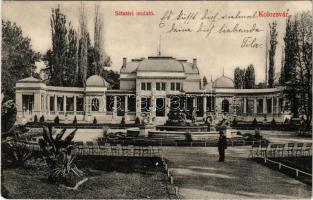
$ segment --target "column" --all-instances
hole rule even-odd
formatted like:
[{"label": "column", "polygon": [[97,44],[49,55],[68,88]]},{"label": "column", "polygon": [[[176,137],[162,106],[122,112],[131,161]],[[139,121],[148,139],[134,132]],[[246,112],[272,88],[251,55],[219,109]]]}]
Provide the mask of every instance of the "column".
[{"label": "column", "polygon": [[58,113],[57,104],[57,95],[54,95],[54,107],[55,115],[59,114]]},{"label": "column", "polygon": [[128,108],[128,96],[126,95],[124,96],[125,100],[125,106],[124,104],[125,110],[124,108],[125,112],[124,110],[125,122],[127,120]]},{"label": "column", "polygon": [[246,112],[247,104],[246,106],[247,101],[245,96],[243,99],[243,104],[244,108],[243,109],[243,113],[246,114]]},{"label": "column", "polygon": [[254,114],[257,114],[257,98],[254,98]]},{"label": "column", "polygon": [[74,112],[74,115],[76,115],[77,109],[77,96],[74,95],[73,97],[74,105],[74,110],[73,108]]},{"label": "column", "polygon": [[113,109],[113,118],[115,119],[117,115],[117,96],[114,96],[114,100]]},{"label": "column", "polygon": [[267,106],[266,97],[264,97],[263,100],[263,114],[267,114]]},{"label": "column", "polygon": [[106,96],[104,95],[102,96],[103,102],[102,100],[103,104],[103,108],[102,110],[106,115]]},{"label": "column", "polygon": [[171,98],[165,97],[165,116],[167,116],[169,112],[170,108],[170,99]]},{"label": "column", "polygon": [[22,120],[24,117],[23,102],[22,93],[16,92],[15,98],[16,106],[17,114],[16,114],[17,116],[16,117],[17,121],[22,121]]},{"label": "column", "polygon": [[47,95],[47,112],[50,116],[50,109],[51,111],[50,106],[50,95]]},{"label": "column", "polygon": [[276,114],[279,114],[280,112],[279,104],[280,105],[279,97],[276,97]]},{"label": "column", "polygon": [[195,110],[197,106],[196,103],[197,105],[196,97],[193,97],[193,107]]},{"label": "column", "polygon": [[282,109],[283,113],[285,110],[286,102],[284,97],[282,97]]},{"label": "column", "polygon": [[203,99],[203,108],[204,116],[202,117],[206,118],[207,114],[207,96],[204,96]]},{"label": "column", "polygon": [[138,94],[137,96],[139,98],[136,98],[136,117],[140,117],[141,109],[141,98]]},{"label": "column", "polygon": [[64,94],[63,99],[63,106],[64,116],[66,112],[66,96]]},{"label": "column", "polygon": [[273,116],[274,113],[274,97],[271,97],[271,103],[272,107],[271,105],[271,112]]}]

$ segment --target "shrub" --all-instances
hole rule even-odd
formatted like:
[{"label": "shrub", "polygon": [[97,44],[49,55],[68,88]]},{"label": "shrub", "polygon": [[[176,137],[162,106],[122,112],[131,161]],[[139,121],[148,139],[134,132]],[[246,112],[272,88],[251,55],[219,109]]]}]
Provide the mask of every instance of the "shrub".
[{"label": "shrub", "polygon": [[255,129],[255,132],[254,137],[257,141],[258,140],[262,139],[262,136],[260,134],[260,130],[259,129]]},{"label": "shrub", "polygon": [[255,117],[252,123],[254,126],[257,126],[258,123]]},{"label": "shrub", "polygon": [[36,114],[34,117],[34,123],[37,123],[38,122],[38,118]]},{"label": "shrub", "polygon": [[74,125],[78,124],[77,123],[77,119],[75,115],[73,122]]},{"label": "shrub", "polygon": [[123,116],[120,124],[122,125],[125,125],[125,118]]},{"label": "shrub", "polygon": [[190,132],[186,132],[185,135],[185,141],[188,142],[192,142],[191,132],[190,134]]},{"label": "shrub", "polygon": [[284,121],[284,124],[289,124],[289,119],[287,117]]},{"label": "shrub", "polygon": [[97,120],[96,117],[94,117],[93,124],[97,124]]},{"label": "shrub", "polygon": [[276,125],[276,122],[274,118],[273,118],[271,122],[271,125],[274,126]]},{"label": "shrub", "polygon": [[56,124],[59,124],[59,120],[60,121],[58,116],[56,116],[54,120],[55,125]]},{"label": "shrub", "polygon": [[16,143],[19,142],[23,139],[25,139],[25,135],[30,130],[26,128],[25,125],[15,125],[8,131],[7,136],[11,136],[7,138],[6,139],[2,138],[2,161],[4,161],[3,165],[2,166],[6,164],[15,166],[16,167],[24,167],[27,160],[29,160],[32,156],[32,152],[24,147]]},{"label": "shrub", "polygon": [[42,124],[45,120],[43,115],[42,115],[39,120]]},{"label": "shrub", "polygon": [[135,121],[135,125],[140,125],[140,121],[139,117],[136,117]]},{"label": "shrub", "polygon": [[5,162],[15,167],[25,167],[25,165],[26,161],[30,159],[32,156],[32,152],[24,147],[20,146],[22,145],[17,145],[17,143],[15,142],[6,142],[2,144],[2,149],[3,157],[5,157],[4,162]]},{"label": "shrub", "polygon": [[235,125],[233,126],[237,125],[237,121],[235,117],[232,122],[232,125]]},{"label": "shrub", "polygon": [[62,138],[66,130],[65,128],[57,134],[55,138],[52,135],[52,126],[47,126],[49,127],[44,126],[43,131],[43,138],[39,139],[38,143],[42,151],[43,157],[49,167],[48,180],[53,183],[61,183],[67,186],[75,186],[77,179],[83,176],[83,172],[77,168],[74,162],[75,156],[72,155],[72,151],[74,147],[74,142],[72,141],[76,133],[77,129],[76,129],[63,139]]}]

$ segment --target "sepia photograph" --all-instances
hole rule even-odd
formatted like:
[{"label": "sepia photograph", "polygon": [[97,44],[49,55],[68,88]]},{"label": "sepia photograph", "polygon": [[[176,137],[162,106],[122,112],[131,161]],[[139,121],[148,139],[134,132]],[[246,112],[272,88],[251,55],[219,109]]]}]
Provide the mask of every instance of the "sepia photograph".
[{"label": "sepia photograph", "polygon": [[226,1],[109,1],[2,1],[1,74],[1,198],[9,199],[312,199],[312,1],[273,1]]}]

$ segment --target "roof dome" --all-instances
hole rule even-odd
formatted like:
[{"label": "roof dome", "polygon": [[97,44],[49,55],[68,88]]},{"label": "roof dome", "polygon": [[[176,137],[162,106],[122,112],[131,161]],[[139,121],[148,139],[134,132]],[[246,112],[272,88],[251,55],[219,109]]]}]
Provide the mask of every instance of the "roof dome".
[{"label": "roof dome", "polygon": [[86,86],[93,87],[108,87],[108,83],[100,76],[98,75],[95,75],[91,76],[87,79],[86,84]]},{"label": "roof dome", "polygon": [[232,79],[223,75],[223,76],[220,77],[216,79],[213,83],[213,87],[216,88],[234,88],[234,83]]}]

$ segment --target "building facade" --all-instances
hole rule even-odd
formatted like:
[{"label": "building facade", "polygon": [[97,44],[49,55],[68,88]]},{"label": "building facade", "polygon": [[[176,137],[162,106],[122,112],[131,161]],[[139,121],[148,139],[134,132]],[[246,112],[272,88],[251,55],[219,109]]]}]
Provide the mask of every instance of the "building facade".
[{"label": "building facade", "polygon": [[152,123],[159,124],[164,123],[170,110],[184,110],[193,114],[198,122],[210,117],[215,120],[219,120],[223,118],[251,121],[255,118],[259,121],[274,119],[281,122],[286,117],[287,105],[283,92],[284,88],[250,89],[235,89],[232,79],[223,75],[215,80],[203,86],[196,58],[191,62],[163,56],[145,58],[128,60],[124,57],[120,73],[120,90],[112,90],[107,82],[101,76],[93,75],[87,79],[85,88],[48,86],[40,80],[30,77],[20,80],[16,84],[17,122],[23,123],[35,120],[35,115],[38,120],[43,117],[47,121],[53,121],[57,116],[64,123],[72,123],[75,117],[79,123],[92,123],[96,117],[97,123],[120,123],[123,117],[127,123],[133,123],[137,117],[141,119],[147,117]]}]

